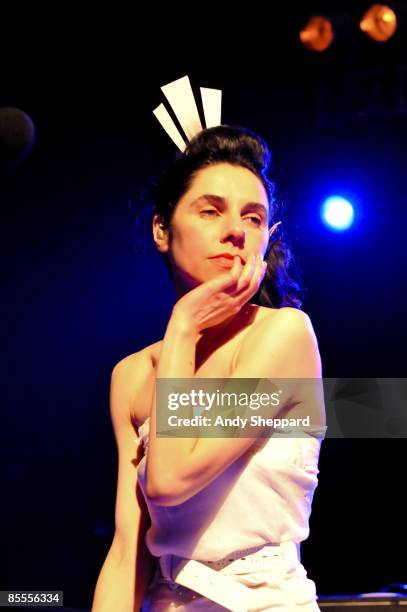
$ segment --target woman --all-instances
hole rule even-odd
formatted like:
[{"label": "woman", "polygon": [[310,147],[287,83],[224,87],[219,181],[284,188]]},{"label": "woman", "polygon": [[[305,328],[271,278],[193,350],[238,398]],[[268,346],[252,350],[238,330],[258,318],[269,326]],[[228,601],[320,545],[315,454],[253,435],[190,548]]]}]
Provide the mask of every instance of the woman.
[{"label": "woman", "polygon": [[[170,270],[178,297],[162,340],[124,359],[113,369],[111,391],[111,412],[118,445],[119,465],[115,535],[97,584],[93,612],[139,610],[192,612],[198,610],[318,610],[313,582],[308,579],[299,557],[299,543],[308,536],[308,522],[313,494],[317,483],[319,445],[326,429],[322,395],[309,392],[308,379],[321,379],[321,365],[316,339],[308,316],[299,309],[298,287],[287,271],[287,252],[282,241],[273,241],[275,211],[271,184],[267,178],[270,156],[264,141],[244,128],[220,126],[204,130],[192,139],[185,152],[162,178],[157,190],[153,229],[154,242]],[[299,417],[309,411],[318,414],[319,425],[294,437],[274,429],[269,438],[242,437],[216,438],[169,438],[156,436],[155,378],[191,379],[195,378],[249,379],[296,379],[291,396],[269,416]]]}]

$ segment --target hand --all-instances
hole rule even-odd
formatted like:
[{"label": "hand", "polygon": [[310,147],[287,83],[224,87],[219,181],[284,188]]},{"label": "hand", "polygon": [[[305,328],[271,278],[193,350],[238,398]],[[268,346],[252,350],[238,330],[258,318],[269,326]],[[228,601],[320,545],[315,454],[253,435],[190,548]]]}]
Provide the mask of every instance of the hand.
[{"label": "hand", "polygon": [[186,326],[185,328],[198,334],[204,330],[219,324],[232,315],[237,313],[251,298],[257,291],[263,279],[267,266],[260,254],[254,254],[246,260],[244,267],[241,263],[240,257],[235,256],[232,268],[226,272],[196,287],[181,298],[176,304],[173,311],[173,315]]}]

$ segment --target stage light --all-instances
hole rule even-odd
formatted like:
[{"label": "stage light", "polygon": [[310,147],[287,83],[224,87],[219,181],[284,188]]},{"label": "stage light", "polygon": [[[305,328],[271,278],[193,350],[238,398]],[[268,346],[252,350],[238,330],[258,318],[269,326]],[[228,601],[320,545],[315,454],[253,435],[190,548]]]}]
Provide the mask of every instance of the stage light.
[{"label": "stage light", "polygon": [[325,225],[331,229],[337,231],[342,231],[347,229],[352,225],[354,218],[354,210],[352,204],[343,197],[336,195],[327,198],[324,202],[321,209],[321,217]]},{"label": "stage light", "polygon": [[360,29],[373,40],[380,42],[384,42],[390,39],[394,35],[397,28],[397,17],[393,9],[386,5],[380,4],[374,4],[369,8],[360,21]]},{"label": "stage light", "polygon": [[327,18],[321,15],[317,15],[310,18],[299,35],[301,42],[308,48],[314,51],[322,52],[329,48],[334,39],[334,30],[331,21]]}]

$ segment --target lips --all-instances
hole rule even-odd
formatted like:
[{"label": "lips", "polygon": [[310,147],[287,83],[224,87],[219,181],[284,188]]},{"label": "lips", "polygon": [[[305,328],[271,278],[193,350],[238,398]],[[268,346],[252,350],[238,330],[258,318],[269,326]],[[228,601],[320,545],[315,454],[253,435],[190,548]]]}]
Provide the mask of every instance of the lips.
[{"label": "lips", "polygon": [[243,266],[245,263],[245,261],[242,256],[238,254],[223,253],[216,256],[211,257],[212,260],[225,264],[229,264],[233,265],[233,261],[235,256],[238,256],[240,259]]}]

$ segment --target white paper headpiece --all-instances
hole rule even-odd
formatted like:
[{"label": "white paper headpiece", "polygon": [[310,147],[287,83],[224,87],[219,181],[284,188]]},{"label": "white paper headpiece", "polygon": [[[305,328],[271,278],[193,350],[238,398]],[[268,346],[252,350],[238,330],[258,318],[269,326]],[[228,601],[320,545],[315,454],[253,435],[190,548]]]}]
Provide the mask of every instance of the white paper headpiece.
[{"label": "white paper headpiece", "polygon": [[[161,89],[168,101],[183,130],[188,141],[189,141],[198,133],[203,130],[191,85],[188,75],[161,87]],[[222,94],[221,90],[206,88],[200,88],[204,113],[206,128],[213,127],[221,124],[221,108]],[[185,150],[186,144],[182,136],[164,105],[160,104],[153,112],[156,117],[164,129],[173,141],[182,152]]]}]

